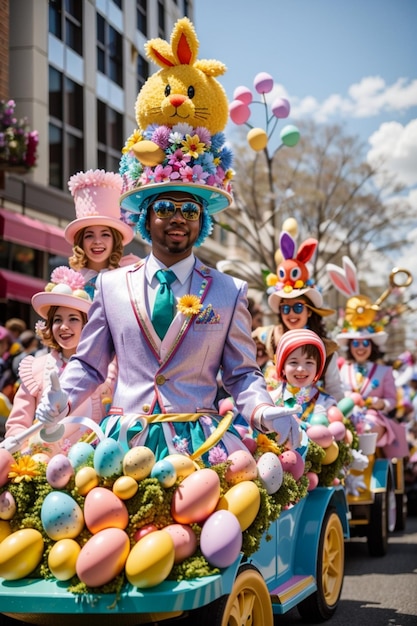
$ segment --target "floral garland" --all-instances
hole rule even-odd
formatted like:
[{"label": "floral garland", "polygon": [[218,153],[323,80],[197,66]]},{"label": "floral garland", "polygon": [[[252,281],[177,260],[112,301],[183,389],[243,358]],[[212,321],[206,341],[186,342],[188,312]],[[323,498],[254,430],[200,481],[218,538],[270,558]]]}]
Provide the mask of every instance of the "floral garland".
[{"label": "floral garland", "polygon": [[15,117],[15,100],[0,100],[0,163],[5,163],[11,166],[23,166],[29,169],[36,165],[37,154],[36,154],[39,141],[39,135],[37,130],[31,131],[26,117],[19,119]]}]

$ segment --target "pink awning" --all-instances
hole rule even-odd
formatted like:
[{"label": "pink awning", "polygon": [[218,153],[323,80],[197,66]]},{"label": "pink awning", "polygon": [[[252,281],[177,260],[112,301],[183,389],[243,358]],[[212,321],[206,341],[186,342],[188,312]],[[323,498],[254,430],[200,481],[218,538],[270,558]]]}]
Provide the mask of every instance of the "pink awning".
[{"label": "pink awning", "polygon": [[46,282],[41,279],[27,276],[7,270],[0,270],[0,299],[14,300],[25,303],[31,304],[31,299],[34,294],[44,290]]},{"label": "pink awning", "polygon": [[38,220],[0,208],[0,236],[5,240],[48,252],[56,255],[68,257],[71,253],[71,247],[66,241],[64,237],[64,230],[53,225],[46,224]]}]

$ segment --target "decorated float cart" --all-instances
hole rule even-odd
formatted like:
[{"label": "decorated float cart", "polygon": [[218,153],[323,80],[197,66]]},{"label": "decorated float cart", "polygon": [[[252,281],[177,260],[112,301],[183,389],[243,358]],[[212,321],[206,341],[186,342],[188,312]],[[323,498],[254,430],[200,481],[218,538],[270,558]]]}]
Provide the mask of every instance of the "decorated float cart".
[{"label": "decorated float cart", "polygon": [[[346,483],[350,517],[350,529],[352,537],[366,537],[369,554],[377,557],[385,555],[388,549],[389,533],[405,529],[407,510],[407,500],[404,476],[404,464],[408,451],[404,427],[393,417],[391,423],[396,436],[392,443],[381,448],[376,446],[377,434],[367,432],[366,416],[367,408],[367,397],[358,391],[351,394],[354,405],[350,411],[350,416],[358,433],[359,448],[368,458],[368,463],[365,468],[359,463],[351,467]],[[329,276],[335,287],[348,298],[345,315],[344,326],[338,337],[343,338],[343,332],[366,332],[370,330],[381,333],[390,320],[402,313],[402,301],[391,310],[382,310],[381,305],[393,291],[397,296],[412,283],[413,278],[408,270],[401,268],[394,268],[389,277],[389,288],[372,304],[370,298],[359,293],[359,285],[354,264],[348,257],[343,257],[343,269],[331,264],[327,265]],[[375,383],[370,379],[370,387]]]}]

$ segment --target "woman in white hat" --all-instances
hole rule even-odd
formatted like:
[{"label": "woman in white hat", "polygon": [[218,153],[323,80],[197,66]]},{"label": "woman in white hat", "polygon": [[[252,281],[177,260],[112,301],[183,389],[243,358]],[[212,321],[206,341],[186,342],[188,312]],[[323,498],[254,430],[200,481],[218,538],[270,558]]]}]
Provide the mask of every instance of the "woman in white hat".
[{"label": "woman in white hat", "polygon": [[[52,371],[60,376],[70,358],[76,351],[82,330],[87,321],[87,316],[92,300],[84,289],[84,282],[80,273],[61,265],[52,272],[51,279],[44,291],[33,295],[32,305],[35,310],[45,321],[37,323],[36,330],[44,345],[49,349],[48,353],[37,357],[27,356],[20,362],[19,371],[21,383],[14,398],[13,407],[6,424],[6,436],[11,444],[14,437],[20,440],[28,428],[32,426],[36,408],[45,388],[49,386]],[[41,449],[49,456],[58,452],[64,452],[85,433],[89,431],[85,425],[68,423],[62,429],[62,436],[58,441],[49,443],[35,435],[29,441],[30,450]],[[103,398],[108,392],[108,385],[102,384],[93,395],[78,408],[74,415],[92,418],[97,424],[104,416]]]}]

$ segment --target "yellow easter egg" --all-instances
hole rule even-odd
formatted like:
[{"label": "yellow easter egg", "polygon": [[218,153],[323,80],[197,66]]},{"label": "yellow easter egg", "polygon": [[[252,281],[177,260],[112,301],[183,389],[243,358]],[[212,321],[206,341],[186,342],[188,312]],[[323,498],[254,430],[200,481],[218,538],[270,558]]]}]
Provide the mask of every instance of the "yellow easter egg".
[{"label": "yellow easter egg", "polygon": [[327,465],[333,463],[337,458],[339,454],[339,448],[336,442],[337,441],[333,441],[329,447],[325,449],[325,455],[324,460],[323,458],[321,462],[323,465]]},{"label": "yellow easter egg", "polygon": [[39,530],[26,528],[15,532],[6,537],[1,543],[0,560],[0,576],[6,580],[15,580],[23,578],[30,574],[39,564],[42,558],[44,547],[44,540]]},{"label": "yellow easter egg", "polygon": [[298,232],[298,226],[297,222],[294,218],[290,217],[285,220],[282,225],[282,231],[288,232],[292,237],[296,237]]},{"label": "yellow easter egg", "polygon": [[231,487],[221,498],[215,510],[228,510],[236,516],[239,522],[242,531],[246,530],[254,521],[258,513],[261,501],[259,488],[253,481],[243,481]]},{"label": "yellow easter egg", "polygon": [[152,141],[148,140],[143,140],[138,142],[132,146],[132,151],[134,152],[135,156],[143,165],[151,167],[155,166],[162,162],[165,158],[165,153],[157,144]]},{"label": "yellow easter egg", "polygon": [[260,151],[265,149],[267,145],[268,141],[268,137],[266,133],[263,129],[259,128],[253,128],[249,130],[247,136],[247,140],[251,148],[256,151]]},{"label": "yellow easter egg", "polygon": [[142,480],[150,475],[152,468],[155,463],[155,456],[152,450],[145,446],[135,446],[128,451],[124,456],[123,461],[123,474],[131,477],[138,481]]},{"label": "yellow easter egg", "polygon": [[182,454],[171,454],[164,458],[164,460],[169,461],[173,466],[176,472],[177,478],[183,479],[192,473],[199,469],[198,467],[190,457]]},{"label": "yellow easter egg", "polygon": [[94,488],[98,486],[99,482],[99,477],[96,471],[93,467],[88,466],[84,466],[78,470],[75,476],[75,484],[77,488],[80,495],[84,496],[88,493]]},{"label": "yellow easter egg", "polygon": [[6,521],[0,520],[0,542],[12,533],[12,532],[9,521]]},{"label": "yellow easter egg", "polygon": [[114,482],[112,490],[114,494],[122,500],[127,500],[133,497],[137,492],[139,487],[137,481],[133,477],[129,476],[121,476]]},{"label": "yellow easter egg", "polygon": [[48,556],[48,566],[52,573],[58,580],[63,581],[71,579],[76,573],[76,562],[82,547],[73,539],[63,539],[56,542],[51,549]]},{"label": "yellow easter egg", "polygon": [[175,551],[174,542],[170,534],[162,530],[158,530],[147,534],[136,543],[131,550],[127,559],[125,567],[126,576],[129,582],[134,586],[138,588],[149,588],[157,585],[167,578],[173,566],[175,557]]}]

